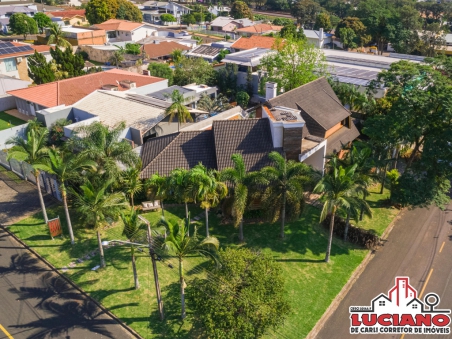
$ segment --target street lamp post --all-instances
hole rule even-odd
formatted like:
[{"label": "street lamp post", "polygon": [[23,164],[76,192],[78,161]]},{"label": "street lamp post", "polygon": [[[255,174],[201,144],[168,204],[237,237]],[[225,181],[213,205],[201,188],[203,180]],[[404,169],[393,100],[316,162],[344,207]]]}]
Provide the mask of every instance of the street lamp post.
[{"label": "street lamp post", "polygon": [[149,247],[149,253],[151,258],[153,269],[154,279],[156,291],[157,300],[159,312],[161,321],[165,320],[164,319],[164,312],[163,303],[161,295],[161,290],[160,290],[158,274],[156,262],[156,257],[155,259],[156,254],[154,251],[152,243],[152,235],[149,221],[140,215],[138,216],[147,226],[147,235]]}]

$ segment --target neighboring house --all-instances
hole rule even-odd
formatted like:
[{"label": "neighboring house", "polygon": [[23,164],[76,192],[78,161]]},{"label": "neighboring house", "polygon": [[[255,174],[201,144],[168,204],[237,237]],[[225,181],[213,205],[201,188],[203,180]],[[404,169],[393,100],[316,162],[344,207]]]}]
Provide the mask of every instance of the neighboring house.
[{"label": "neighboring house", "polygon": [[[365,91],[370,82],[375,79],[382,70],[386,70],[390,68],[391,64],[403,60],[408,60],[411,62],[418,63],[423,61],[425,57],[392,53],[387,56],[351,52],[329,49],[322,49],[328,67],[328,71],[333,78],[342,83],[348,83],[357,86],[361,91]],[[373,94],[375,98],[381,98],[385,93],[385,88],[380,88]]]},{"label": "neighboring house", "polygon": [[94,61],[105,63],[111,62],[112,57],[115,51],[119,49],[120,47],[125,48],[126,42],[117,42],[113,44],[107,43],[109,44],[95,45],[81,45],[79,50],[85,51],[88,55],[88,59]]},{"label": "neighboring house", "polygon": [[308,42],[313,44],[318,48],[324,48],[324,45],[329,44],[333,42],[332,40],[333,34],[328,33],[324,33],[323,28],[318,29],[320,30],[304,30],[304,33],[306,37]]},{"label": "neighboring house", "polygon": [[225,49],[224,47],[215,47],[211,45],[202,45],[187,53],[186,56],[189,57],[198,58],[202,58],[207,61],[211,63],[217,60],[217,58],[219,55],[221,51]]},{"label": "neighboring house", "polygon": [[45,12],[45,14],[51,18],[59,18],[63,21],[65,25],[79,25],[77,26],[89,24],[87,18],[86,20],[85,10],[83,9],[81,10],[67,10],[59,11]]},{"label": "neighboring house", "polygon": [[255,24],[254,23],[253,21],[247,18],[239,19],[234,19],[231,17],[223,17],[221,16],[216,18],[210,23],[210,27],[212,31],[216,31],[229,33],[234,32],[238,29],[251,26]]},{"label": "neighboring house", "polygon": [[10,91],[18,89],[27,88],[31,83],[30,81],[26,81],[15,78],[1,74],[0,75],[0,96],[2,96],[7,95],[7,91]]},{"label": "neighboring house", "polygon": [[218,16],[222,13],[228,13],[232,10],[231,9],[230,7],[223,6],[219,6],[215,5],[213,6],[209,6],[208,11],[210,13],[216,16]]},{"label": "neighboring house", "polygon": [[148,92],[157,90],[162,88],[166,88],[168,83],[167,79],[141,75],[134,73],[116,69],[113,69],[108,71],[90,74],[73,78],[57,81],[33,87],[7,92],[16,98],[16,102],[17,108],[21,113],[32,116],[36,116],[36,111],[63,105],[71,105],[85,97],[96,90],[103,89],[114,91],[122,91],[131,90],[135,92],[143,91]]},{"label": "neighboring house", "polygon": [[184,96],[185,100],[185,106],[191,106],[191,108],[197,108],[197,103],[203,94],[206,94],[212,98],[215,98],[217,94],[217,87],[210,87],[206,85],[200,84],[188,84],[190,85],[180,86],[174,85],[167,88],[145,94],[146,96],[154,98],[171,102],[170,95],[176,90]]},{"label": "neighboring house", "polygon": [[272,50],[267,48],[254,48],[250,49],[244,50],[226,55],[222,62],[226,64],[234,64],[238,65],[237,80],[237,86],[248,86],[248,72],[251,72],[252,74],[253,93],[257,94],[258,90],[259,77],[257,72],[261,60],[266,56],[272,53],[276,52]]},{"label": "neighboring house", "polygon": [[139,8],[141,9],[143,16],[143,20],[146,22],[156,24],[160,24],[161,22],[160,16],[167,13],[173,15],[177,20],[176,24],[180,23],[180,19],[182,15],[189,14],[191,10],[187,7],[177,3],[171,2],[149,1],[145,1]]},{"label": "neighboring house", "polygon": [[251,26],[243,28],[237,29],[236,32],[237,33],[242,36],[249,37],[253,35],[261,35],[273,33],[278,33],[283,27],[284,26],[279,26],[260,23],[262,24],[258,24]]},{"label": "neighboring house", "polygon": [[154,44],[158,42],[175,42],[182,45],[189,47],[191,49],[197,46],[197,40],[191,39],[191,35],[181,34],[175,34],[172,32],[168,32],[166,31],[162,32],[158,31],[159,36],[150,36],[136,42],[142,45],[150,44]]},{"label": "neighboring house", "polygon": [[26,81],[30,81],[28,74],[28,64],[27,60],[30,55],[34,54],[35,51],[42,54],[46,57],[47,61],[51,60],[50,50],[49,46],[32,45],[23,43],[13,42],[0,42],[0,74],[12,77]]},{"label": "neighboring house", "polygon": [[[277,96],[277,89],[275,83],[266,83],[266,102],[263,107],[262,112],[257,112],[256,116],[264,116],[272,113],[272,109],[280,107],[286,107],[299,112],[296,116],[300,116],[306,123],[303,129],[303,135],[299,136],[301,140],[306,137],[311,136],[315,138],[321,138],[327,140],[326,151],[327,155],[339,152],[343,145],[347,145],[360,135],[352,119],[349,111],[345,109],[339,100],[326,79],[323,77]],[[303,149],[303,140],[301,143]]]},{"label": "neighboring house", "polygon": [[151,36],[156,35],[157,30],[155,28],[144,23],[131,22],[131,21],[115,19],[111,19],[102,23],[91,26],[92,28],[102,30],[106,32],[108,42],[127,41],[136,42],[147,37]]},{"label": "neighboring house", "polygon": [[3,34],[7,34],[9,31],[9,19],[13,14],[17,13],[21,13],[25,14],[30,17],[33,17],[38,11],[37,6],[35,5],[22,6],[20,5],[13,5],[9,6],[0,6],[0,29]]},{"label": "neighboring house", "polygon": [[233,43],[231,47],[235,52],[256,48],[260,48],[271,49],[274,45],[276,41],[276,38],[270,37],[261,36],[257,35],[253,35],[252,37],[246,38],[242,37],[238,39],[235,43]]},{"label": "neighboring house", "polygon": [[184,45],[171,41],[163,41],[161,42],[157,40],[156,43],[142,45],[142,49],[146,54],[148,59],[161,59],[165,60],[169,58],[171,54],[176,50],[187,51],[191,49]]},{"label": "neighboring house", "polygon": [[[105,30],[101,30],[93,29],[88,27],[84,28],[79,27],[67,26],[64,23],[61,18],[51,18],[52,21],[58,23],[65,35],[65,39],[73,46],[92,45],[102,45],[106,43],[107,39]],[[38,43],[46,45],[49,37],[51,33],[49,28],[45,28],[45,36],[39,35],[38,34],[37,39]]]}]

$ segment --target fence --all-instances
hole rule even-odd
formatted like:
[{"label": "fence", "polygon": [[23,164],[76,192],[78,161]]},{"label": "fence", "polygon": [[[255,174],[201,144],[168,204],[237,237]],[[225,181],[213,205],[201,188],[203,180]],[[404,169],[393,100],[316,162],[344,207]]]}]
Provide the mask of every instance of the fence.
[{"label": "fence", "polygon": [[[36,179],[32,173],[32,166],[25,162],[20,162],[14,159],[7,160],[7,152],[0,150],[0,164],[9,170],[13,172],[21,178],[36,184]],[[62,200],[61,194],[59,189],[58,184],[54,176],[42,171],[41,170],[39,179],[41,188],[43,190],[54,197],[60,201]]]}]

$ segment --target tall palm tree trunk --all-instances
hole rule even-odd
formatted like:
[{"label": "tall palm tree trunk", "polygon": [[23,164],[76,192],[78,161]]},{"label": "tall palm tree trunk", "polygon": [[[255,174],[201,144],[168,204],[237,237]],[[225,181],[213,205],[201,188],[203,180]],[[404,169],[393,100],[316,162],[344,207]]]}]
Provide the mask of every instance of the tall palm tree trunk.
[{"label": "tall palm tree trunk", "polygon": [[211,236],[209,234],[209,228],[208,213],[208,208],[205,208],[206,225],[206,237],[207,237]]},{"label": "tall palm tree trunk", "polygon": [[43,214],[44,219],[46,224],[48,223],[48,218],[44,202],[43,197],[41,190],[40,182],[39,178],[39,174],[35,174],[36,183],[38,191],[39,198]]},{"label": "tall palm tree trunk", "polygon": [[239,225],[239,242],[242,243],[244,242],[243,224],[243,218],[242,218]]},{"label": "tall palm tree trunk", "polygon": [[350,222],[350,211],[347,211],[347,215],[345,228],[344,235],[344,242],[348,241],[347,240],[347,238]]},{"label": "tall palm tree trunk", "polygon": [[386,164],[384,168],[384,171],[381,184],[380,194],[383,194],[384,192],[384,187],[386,179],[387,169],[388,164]]},{"label": "tall palm tree trunk", "polygon": [[132,265],[134,280],[134,285],[135,289],[139,289],[140,286],[139,283],[137,271],[136,264],[136,259],[134,253],[134,248],[132,245],[131,249],[132,261]]},{"label": "tall palm tree trunk", "polygon": [[163,218],[164,216],[164,211],[163,200],[160,200],[161,209],[162,213]]},{"label": "tall palm tree trunk", "polygon": [[188,204],[186,200],[185,202],[185,218],[188,219],[188,212],[189,214],[188,209]]},{"label": "tall palm tree trunk", "polygon": [[181,258],[179,260],[179,264],[180,282],[181,302],[181,318],[184,319],[185,319],[186,315],[185,304],[185,283],[183,275],[183,262]]},{"label": "tall palm tree trunk", "polygon": [[131,196],[131,207],[134,208],[134,197],[132,192],[130,196]]},{"label": "tall palm tree trunk", "polygon": [[62,189],[62,194],[64,207],[66,218],[68,228],[70,239],[72,245],[75,244],[75,241],[72,227],[71,220],[68,208],[67,201],[67,194],[65,190],[66,189]]},{"label": "tall palm tree trunk", "polygon": [[329,233],[329,237],[327,250],[326,254],[325,261],[326,262],[328,263],[330,259],[330,255],[332,244],[333,234],[335,215],[336,211],[336,207],[334,207],[332,212],[331,215],[330,226]]},{"label": "tall palm tree trunk", "polygon": [[286,194],[287,193],[283,192],[283,199],[281,209],[281,220],[280,233],[280,237],[283,238],[285,237],[285,231],[284,233],[285,223],[285,219],[286,201]]},{"label": "tall palm tree trunk", "polygon": [[100,265],[102,268],[106,267],[104,255],[102,243],[101,238],[100,231],[97,231],[98,249],[99,249],[100,261]]}]

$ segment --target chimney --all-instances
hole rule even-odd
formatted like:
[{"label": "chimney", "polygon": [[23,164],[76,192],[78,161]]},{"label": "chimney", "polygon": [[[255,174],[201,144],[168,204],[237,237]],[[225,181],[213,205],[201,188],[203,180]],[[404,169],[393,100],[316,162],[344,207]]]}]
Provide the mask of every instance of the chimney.
[{"label": "chimney", "polygon": [[277,96],[277,83],[273,82],[266,82],[265,86],[266,92],[266,100],[269,100]]},{"label": "chimney", "polygon": [[324,40],[324,35],[323,28],[319,28],[319,40],[322,41]]}]

